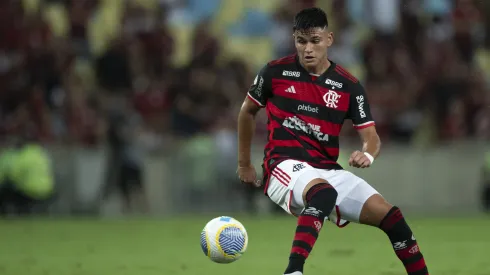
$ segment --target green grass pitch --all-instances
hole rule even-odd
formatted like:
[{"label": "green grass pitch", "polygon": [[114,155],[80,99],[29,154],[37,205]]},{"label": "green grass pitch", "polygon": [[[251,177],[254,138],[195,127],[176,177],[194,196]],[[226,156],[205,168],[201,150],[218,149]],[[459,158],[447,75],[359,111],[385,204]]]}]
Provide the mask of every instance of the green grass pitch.
[{"label": "green grass pitch", "polygon": [[[200,246],[200,232],[208,220],[215,216],[201,216],[167,220],[141,219],[112,221],[87,219],[75,220],[20,220],[0,221],[0,274],[5,275],[172,275],[281,275],[286,265],[295,226],[295,219],[291,217],[255,218],[238,215],[234,217],[243,223],[249,234],[249,248],[239,261],[229,264],[215,264],[205,257]],[[475,218],[431,219],[409,219],[427,261],[431,275],[490,275],[490,217]],[[329,223],[324,228],[305,268],[305,274],[366,275],[401,275],[406,274],[383,233],[376,229],[355,224],[340,229]]]}]

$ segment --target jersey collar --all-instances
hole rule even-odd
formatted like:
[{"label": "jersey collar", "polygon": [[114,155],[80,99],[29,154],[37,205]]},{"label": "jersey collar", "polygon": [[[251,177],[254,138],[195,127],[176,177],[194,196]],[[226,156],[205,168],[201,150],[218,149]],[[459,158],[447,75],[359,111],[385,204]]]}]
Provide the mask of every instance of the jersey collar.
[{"label": "jersey collar", "polygon": [[[329,60],[331,64],[323,74],[318,76],[317,79],[317,81],[323,81],[329,74],[335,70],[336,64],[336,63],[329,59],[327,60]],[[295,58],[296,64],[300,71],[301,71],[307,74],[308,75],[310,74],[301,64],[299,60],[299,56],[296,54],[295,53]]]}]

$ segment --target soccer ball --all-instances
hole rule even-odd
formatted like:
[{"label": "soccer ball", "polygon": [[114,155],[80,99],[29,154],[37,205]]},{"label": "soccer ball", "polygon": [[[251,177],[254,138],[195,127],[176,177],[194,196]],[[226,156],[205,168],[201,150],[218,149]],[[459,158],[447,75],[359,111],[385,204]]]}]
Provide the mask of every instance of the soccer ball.
[{"label": "soccer ball", "polygon": [[248,235],[243,225],[233,217],[222,216],[213,219],[207,223],[201,233],[201,246],[204,254],[214,262],[219,263],[230,263],[238,260],[247,249],[248,241]]}]

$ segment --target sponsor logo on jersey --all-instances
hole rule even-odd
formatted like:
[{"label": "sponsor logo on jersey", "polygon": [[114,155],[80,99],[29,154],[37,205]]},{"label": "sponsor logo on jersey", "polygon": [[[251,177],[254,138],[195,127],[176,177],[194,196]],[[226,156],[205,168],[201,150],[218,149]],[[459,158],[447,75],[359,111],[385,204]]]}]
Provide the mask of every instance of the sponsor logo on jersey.
[{"label": "sponsor logo on jersey", "polygon": [[314,135],[317,140],[320,141],[328,141],[329,139],[329,135],[321,132],[321,126],[310,123],[307,123],[299,118],[295,116],[293,117],[289,117],[285,119],[282,125],[283,126],[288,128],[302,131],[309,135]]},{"label": "sponsor logo on jersey", "polygon": [[414,254],[418,253],[419,251],[419,246],[417,245],[413,246],[409,251],[409,253]]},{"label": "sponsor logo on jersey", "polygon": [[289,71],[283,70],[282,76],[283,74],[283,76],[298,77],[296,78],[300,77],[300,72],[296,71]]},{"label": "sponsor logo on jersey", "polygon": [[294,86],[292,86],[285,90],[286,93],[289,93],[296,94],[296,90]]},{"label": "sponsor logo on jersey", "polygon": [[364,96],[360,95],[362,96],[357,96],[356,99],[357,100],[359,113],[361,118],[365,118],[366,116],[364,109],[364,105],[365,101],[364,100]]},{"label": "sponsor logo on jersey", "polygon": [[310,105],[302,104],[300,106],[299,104],[297,110],[300,111],[300,110],[314,113],[318,113],[319,112],[319,108],[317,107],[311,107]]},{"label": "sponsor logo on jersey", "polygon": [[254,81],[253,85],[256,86],[254,90],[255,94],[259,97],[261,97],[262,93],[262,91],[264,80],[262,76],[257,75]]},{"label": "sponsor logo on jersey", "polygon": [[325,83],[328,85],[330,85],[334,86],[338,88],[342,88],[343,87],[343,83],[337,82],[333,80],[329,79],[326,79]]},{"label": "sponsor logo on jersey", "polygon": [[307,167],[302,163],[297,163],[299,164],[294,164],[293,167],[293,172],[297,172]]},{"label": "sponsor logo on jersey", "polygon": [[323,97],[327,107],[336,109],[337,107],[338,109],[338,101],[341,96],[341,95],[332,90],[329,90]]},{"label": "sponsor logo on jersey", "polygon": [[401,250],[407,248],[406,242],[408,241],[406,240],[401,242],[396,242],[393,244],[393,248],[396,250]]},{"label": "sponsor logo on jersey", "polygon": [[305,209],[302,214],[309,215],[317,217],[319,217],[322,212],[321,210],[317,209],[314,207],[309,207]]},{"label": "sponsor logo on jersey", "polygon": [[322,227],[322,223],[319,221],[314,221],[314,225],[318,233],[320,231]]}]

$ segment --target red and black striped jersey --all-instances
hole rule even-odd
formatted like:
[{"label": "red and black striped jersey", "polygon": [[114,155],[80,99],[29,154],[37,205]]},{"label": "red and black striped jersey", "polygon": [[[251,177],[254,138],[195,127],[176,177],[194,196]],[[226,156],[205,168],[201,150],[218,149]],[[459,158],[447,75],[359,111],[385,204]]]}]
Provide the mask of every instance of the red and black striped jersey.
[{"label": "red and black striped jersey", "polygon": [[325,169],[343,169],[337,162],[339,154],[339,137],[344,121],[348,119],[352,120],[355,128],[360,129],[374,125],[365,91],[363,87],[358,80],[342,67],[331,61],[331,65],[326,72],[319,76],[312,76],[300,65],[297,55],[292,55],[270,62],[260,70],[249,90],[248,97],[259,106],[266,109],[268,120],[268,139],[264,152],[264,175],[267,180],[270,170],[281,161],[287,159],[293,159],[307,162],[314,167]]}]

